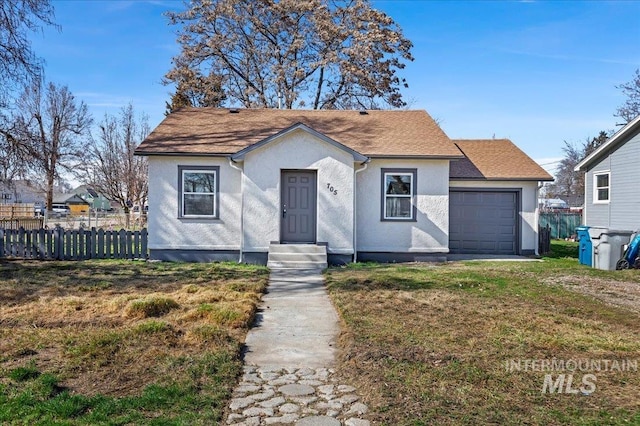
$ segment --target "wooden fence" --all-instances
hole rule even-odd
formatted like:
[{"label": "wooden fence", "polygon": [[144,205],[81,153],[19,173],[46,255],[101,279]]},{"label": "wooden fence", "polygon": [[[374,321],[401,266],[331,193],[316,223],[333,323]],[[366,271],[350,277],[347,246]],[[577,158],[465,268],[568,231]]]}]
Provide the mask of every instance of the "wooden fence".
[{"label": "wooden fence", "polygon": [[0,218],[3,219],[28,218],[34,217],[34,204],[24,203],[19,203],[15,204],[0,204]]},{"label": "wooden fence", "polygon": [[148,258],[147,242],[148,238],[147,230],[143,229],[139,231],[127,231],[123,229],[119,231],[111,231],[93,228],[89,230],[65,230],[59,226],[53,229],[28,230],[21,228],[16,230],[8,229],[0,229],[0,258],[4,257],[30,259],[65,260],[110,259],[144,259]]},{"label": "wooden fence", "polygon": [[44,218],[40,217],[41,218],[27,218],[5,219],[0,219],[0,229],[8,229],[17,230],[21,228],[28,230],[34,230],[38,229],[43,228],[44,224]]},{"label": "wooden fence", "polygon": [[539,234],[538,232],[539,240],[539,244],[538,251],[539,255],[543,255],[550,252],[551,242],[551,227],[548,225],[544,227],[539,226]]},{"label": "wooden fence", "polygon": [[539,226],[544,228],[549,227],[551,231],[551,238],[558,239],[570,238],[576,235],[576,228],[582,224],[582,213],[564,212],[546,212],[544,213],[540,213],[539,218]]}]

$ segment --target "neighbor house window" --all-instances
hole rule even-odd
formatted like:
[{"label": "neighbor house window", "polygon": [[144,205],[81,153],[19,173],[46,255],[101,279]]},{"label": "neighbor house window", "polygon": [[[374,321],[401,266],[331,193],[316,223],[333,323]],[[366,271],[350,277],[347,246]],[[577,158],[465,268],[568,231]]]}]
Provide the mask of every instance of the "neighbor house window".
[{"label": "neighbor house window", "polygon": [[179,216],[185,218],[218,218],[218,213],[219,166],[194,167],[196,166],[179,166]]},{"label": "neighbor house window", "polygon": [[594,174],[594,203],[602,203],[609,202],[610,198],[610,172],[603,173]]},{"label": "neighbor house window", "polygon": [[414,221],[416,218],[416,210],[414,200],[416,193],[416,169],[382,169],[382,220],[397,221]]}]

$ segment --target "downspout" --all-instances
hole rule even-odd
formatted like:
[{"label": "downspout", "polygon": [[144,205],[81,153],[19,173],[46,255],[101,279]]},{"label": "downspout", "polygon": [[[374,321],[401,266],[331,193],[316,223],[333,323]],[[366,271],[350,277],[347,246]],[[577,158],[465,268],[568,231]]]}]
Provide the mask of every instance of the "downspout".
[{"label": "downspout", "polygon": [[238,167],[233,159],[229,156],[229,165],[234,169],[238,170],[241,174],[240,207],[240,244],[238,264],[243,262],[244,235],[244,181],[245,177],[244,173],[243,168]]},{"label": "downspout", "polygon": [[535,196],[535,219],[536,229],[535,227],[536,240],[534,244],[534,252],[536,256],[539,256],[539,243],[540,235],[539,230],[540,228],[539,223],[540,214],[539,209],[540,211],[539,204],[539,193],[540,189],[544,186],[544,182],[539,180]]},{"label": "downspout", "polygon": [[354,181],[353,186],[354,190],[353,205],[353,250],[354,248],[353,262],[356,263],[357,261],[357,195],[357,174],[367,169],[370,158],[367,158],[367,160],[360,164],[364,166],[363,167],[354,171]]},{"label": "downspout", "polygon": [[586,207],[587,203],[587,197],[588,181],[587,183],[588,176],[588,172],[589,171],[585,170],[584,175],[584,189],[582,211],[582,221],[581,225],[585,226],[587,223],[587,211]]}]

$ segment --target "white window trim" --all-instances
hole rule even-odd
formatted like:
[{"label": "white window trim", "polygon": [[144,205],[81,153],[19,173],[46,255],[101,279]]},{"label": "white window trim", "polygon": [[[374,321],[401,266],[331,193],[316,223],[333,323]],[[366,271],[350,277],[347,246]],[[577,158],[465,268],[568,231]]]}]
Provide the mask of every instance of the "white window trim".
[{"label": "white window trim", "polygon": [[[416,211],[414,203],[414,196],[416,189],[416,170],[410,169],[400,169],[396,170],[390,169],[384,169],[382,175],[383,186],[382,190],[383,194],[382,201],[382,219],[385,221],[416,221]],[[386,194],[386,180],[389,175],[411,176],[411,194]],[[386,205],[387,198],[407,198],[411,200],[410,217],[405,217],[387,216]]]},{"label": "white window trim", "polygon": [[[179,166],[179,210],[178,215],[180,218],[191,219],[219,219],[219,166]],[[215,188],[214,192],[184,192],[184,176],[188,173],[199,173],[214,174],[215,183]],[[184,210],[185,208],[185,194],[213,195],[213,215],[203,215],[185,214]]]},{"label": "white window trim", "polygon": [[[608,169],[607,171],[594,172],[593,177],[593,204],[609,204],[611,199],[611,173]],[[608,175],[608,187],[598,187],[597,182],[598,176]],[[608,189],[608,200],[598,200],[598,189],[604,189]]]}]

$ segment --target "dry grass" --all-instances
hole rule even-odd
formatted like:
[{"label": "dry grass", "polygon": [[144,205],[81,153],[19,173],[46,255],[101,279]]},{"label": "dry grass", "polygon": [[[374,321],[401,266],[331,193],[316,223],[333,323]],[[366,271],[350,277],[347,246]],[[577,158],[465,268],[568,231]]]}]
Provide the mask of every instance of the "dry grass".
[{"label": "dry grass", "polygon": [[[207,382],[212,378],[197,371],[209,368],[226,369],[217,403],[224,404],[240,368],[240,348],[248,327],[251,323],[261,294],[267,285],[267,269],[225,264],[192,264],[146,263],[125,261],[48,262],[2,261],[0,265],[0,391],[17,392],[21,389],[10,375],[25,368],[57,377],[57,386],[72,395],[80,395],[90,398],[98,395],[113,398],[139,397],[154,385],[168,387],[181,383],[195,393],[206,392]],[[152,409],[146,414],[151,418],[159,414]],[[217,368],[213,359],[223,362]],[[194,416],[200,410],[192,408]]]},{"label": "dry grass", "polygon": [[[508,371],[504,364],[511,360],[603,360],[634,360],[640,365],[640,323],[637,309],[622,308],[603,303],[592,294],[588,297],[555,284],[554,277],[563,277],[562,282],[618,282],[638,289],[638,271],[608,272],[590,270],[569,259],[547,259],[541,263],[456,263],[444,265],[368,265],[330,270],[327,276],[331,295],[345,322],[339,371],[364,392],[378,423],[391,425],[466,424],[640,424],[640,371],[596,372],[596,391],[591,394],[541,394],[545,374],[558,375],[561,371]],[[580,387],[583,372],[576,372],[574,388]]]}]

